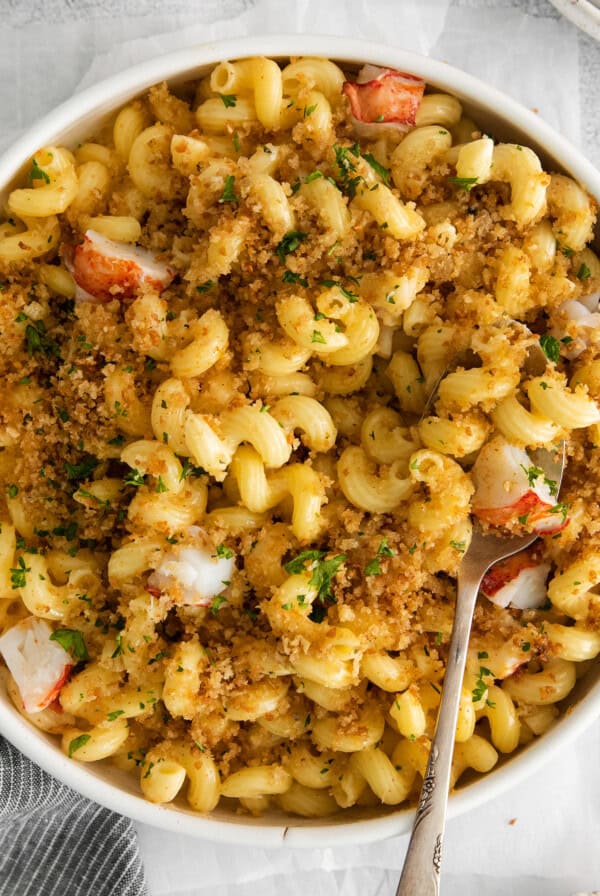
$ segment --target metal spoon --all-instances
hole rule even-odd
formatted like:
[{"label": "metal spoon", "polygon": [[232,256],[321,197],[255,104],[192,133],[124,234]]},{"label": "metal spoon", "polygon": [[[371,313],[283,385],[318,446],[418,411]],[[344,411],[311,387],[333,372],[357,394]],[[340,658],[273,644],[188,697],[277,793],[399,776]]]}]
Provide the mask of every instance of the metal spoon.
[{"label": "metal spoon", "polygon": [[[486,534],[475,524],[472,540],[459,568],[456,608],[439,712],[409,846],[396,896],[439,896],[443,833],[445,824],[454,742],[470,632],[476,601],[483,576],[491,565],[524,549],[536,541],[537,535],[504,537],[500,535]],[[560,488],[565,462],[564,443],[555,454],[542,450],[535,452],[535,463],[542,468],[547,478],[555,480]]]}]

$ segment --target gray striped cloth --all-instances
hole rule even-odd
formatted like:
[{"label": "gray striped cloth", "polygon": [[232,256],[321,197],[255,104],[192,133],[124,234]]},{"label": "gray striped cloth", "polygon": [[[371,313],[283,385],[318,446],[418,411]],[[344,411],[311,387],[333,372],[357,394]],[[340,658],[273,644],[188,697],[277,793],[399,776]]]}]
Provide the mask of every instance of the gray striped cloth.
[{"label": "gray striped cloth", "polygon": [[148,896],[136,835],[131,821],[91,802],[48,775],[0,737],[0,896]]}]

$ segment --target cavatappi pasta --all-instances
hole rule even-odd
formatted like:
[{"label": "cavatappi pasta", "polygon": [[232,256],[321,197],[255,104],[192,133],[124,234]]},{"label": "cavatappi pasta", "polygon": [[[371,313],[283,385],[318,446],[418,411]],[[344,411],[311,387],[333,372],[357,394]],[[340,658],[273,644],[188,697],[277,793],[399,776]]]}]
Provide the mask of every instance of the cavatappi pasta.
[{"label": "cavatappi pasta", "polygon": [[[35,725],[58,736],[72,761],[111,760],[137,774],[147,799],[166,804],[182,794],[198,812],[209,812],[223,799],[243,813],[276,810],[319,818],[356,806],[399,805],[419,794],[443,683],[459,565],[471,538],[473,521],[542,533],[533,553],[486,577],[475,617],[457,728],[453,785],[468,768],[482,773],[550,727],[586,664],[600,652],[600,328],[600,261],[590,247],[596,203],[564,174],[546,174],[533,150],[483,135],[454,98],[429,89],[416,77],[367,66],[359,79],[324,59],[295,59],[286,65],[260,58],[220,63],[198,83],[152,89],[120,110],[108,127],[78,148],[42,147],[30,161],[27,182],[9,194],[0,228],[0,317],[2,332],[0,416],[0,649],[13,702]],[[569,463],[560,497],[527,453],[565,439]]]}]

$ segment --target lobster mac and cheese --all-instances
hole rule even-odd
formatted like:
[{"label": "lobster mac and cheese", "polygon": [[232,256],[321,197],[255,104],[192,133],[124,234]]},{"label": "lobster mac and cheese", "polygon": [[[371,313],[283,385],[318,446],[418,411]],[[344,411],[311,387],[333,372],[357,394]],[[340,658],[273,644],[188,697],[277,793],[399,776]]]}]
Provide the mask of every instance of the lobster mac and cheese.
[{"label": "lobster mac and cheese", "polygon": [[[552,726],[575,682],[600,650],[600,482],[600,261],[591,249],[596,204],[572,178],[545,171],[531,148],[496,142],[465,115],[457,98],[428,89],[418,76],[369,66],[352,75],[325,59],[297,58],[287,64],[256,58],[218,64],[204,79],[175,89],[161,83],[120,110],[92,140],[74,147],[43,146],[28,163],[27,177],[8,197],[0,227],[0,307],[3,387],[0,399],[0,649],[7,686],[16,706],[36,726],[61,738],[63,751],[80,763],[106,759],[137,774],[145,797],[166,804],[182,793],[193,810],[209,813],[219,802],[256,815],[272,808],[309,817],[412,800],[419,791],[442,689],[459,566],[475,524],[541,535],[534,547],[493,567],[484,579],[474,622],[456,737],[453,784],[468,770],[483,772]],[[535,464],[535,449],[567,445],[567,470],[562,490]]]}]

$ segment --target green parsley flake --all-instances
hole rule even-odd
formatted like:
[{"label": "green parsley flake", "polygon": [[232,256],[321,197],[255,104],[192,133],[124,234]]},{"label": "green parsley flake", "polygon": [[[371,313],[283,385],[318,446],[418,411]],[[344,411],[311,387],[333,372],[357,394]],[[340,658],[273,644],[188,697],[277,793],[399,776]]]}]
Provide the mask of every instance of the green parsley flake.
[{"label": "green parsley flake", "polygon": [[219,94],[221,99],[223,103],[226,108],[231,108],[236,106],[237,102],[237,98],[235,95]]},{"label": "green parsley flake", "polygon": [[220,609],[223,605],[227,603],[227,598],[222,595],[217,595],[213,600],[210,606],[210,611],[211,615],[216,617]]},{"label": "green parsley flake", "polygon": [[221,203],[232,202],[237,204],[238,199],[234,191],[235,177],[234,175],[227,175],[225,179],[225,183],[223,191],[219,201]]},{"label": "green parsley flake", "polygon": [[133,486],[138,487],[144,485],[145,480],[143,475],[140,471],[133,467],[126,475],[124,479],[124,484]]},{"label": "green parsley flake", "polygon": [[296,283],[304,287],[308,287],[308,281],[299,274],[286,269],[282,277],[282,282],[289,283]]},{"label": "green parsley flake", "polygon": [[309,585],[317,589],[317,599],[321,604],[313,603],[309,618],[315,622],[321,622],[327,614],[326,603],[336,603],[332,590],[332,581],[338,570],[347,558],[346,554],[337,555],[329,559],[324,559],[327,552],[316,550],[308,550],[301,553],[283,566],[290,575],[300,574],[306,570],[306,566],[310,563],[311,576],[309,580]]},{"label": "green parsley flake", "polygon": [[201,466],[196,466],[190,462],[189,458],[186,458],[182,466],[182,470],[180,476],[180,482],[191,476],[194,478],[198,478],[201,476],[206,474],[206,471]]},{"label": "green parsley flake", "polygon": [[383,537],[378,548],[377,552],[377,556],[391,557],[395,556],[395,551],[389,547],[387,541],[387,537]]},{"label": "green parsley flake", "polygon": [[544,334],[540,336],[540,346],[548,359],[554,363],[558,362],[560,355],[560,343],[555,337],[549,334]]},{"label": "green parsley flake", "polygon": [[68,754],[69,758],[72,758],[73,754],[90,741],[92,735],[86,734],[82,734],[70,741],[68,749]]},{"label": "green parsley flake", "polygon": [[469,192],[478,182],[478,177],[463,178],[452,176],[448,178],[449,183],[450,183],[465,191]]},{"label": "green parsley flake", "polygon": [[77,464],[64,463],[64,467],[66,474],[68,480],[88,479],[99,464],[99,459],[90,455]]},{"label": "green parsley flake", "polygon": [[26,585],[26,574],[31,571],[31,567],[27,567],[23,557],[19,556],[17,560],[17,567],[10,569],[11,583],[12,589],[24,588]]},{"label": "green parsley flake", "polygon": [[584,263],[582,263],[579,268],[576,275],[579,280],[583,281],[591,277],[591,272],[588,266]]},{"label": "green parsley flake", "polygon": [[378,576],[382,574],[382,571],[379,559],[375,558],[367,563],[364,570],[365,576]]},{"label": "green parsley flake", "polygon": [[296,251],[299,247],[301,242],[307,238],[308,234],[301,231],[291,231],[284,235],[284,236],[276,248],[276,253],[282,264],[285,264],[285,257],[289,254]]},{"label": "green parsley flake", "polygon": [[479,702],[483,697],[488,688],[488,684],[484,681],[484,677],[488,676],[492,676],[492,671],[483,666],[480,666],[478,676],[472,692],[472,701],[475,703]]},{"label": "green parsley flake", "polygon": [[[60,352],[58,344],[49,337],[46,330],[45,324],[40,320],[35,321],[31,320],[27,324],[25,328],[25,338],[28,354],[31,358],[36,353],[47,357],[51,356],[60,357]],[[29,319],[22,311],[16,318],[17,322],[23,322]]]},{"label": "green parsley flake", "polygon": [[31,168],[28,177],[31,183],[35,180],[44,180],[46,184],[50,184],[50,178],[48,174],[39,166],[35,158],[31,158]]},{"label": "green parsley flake", "polygon": [[308,184],[317,179],[324,177],[323,173],[318,169],[308,175],[304,179],[304,183]]},{"label": "green parsley flake", "polygon": [[50,636],[50,640],[58,643],[78,661],[87,660],[89,657],[82,633],[75,630],[65,628],[55,630]]},{"label": "green parsley flake", "polygon": [[387,186],[390,186],[390,171],[386,167],[379,163],[375,157],[371,153],[362,154],[362,158],[368,163]]},{"label": "green parsley flake", "polygon": [[358,299],[358,295],[350,291],[344,287],[340,281],[331,279],[321,281],[321,284],[329,288],[333,288],[337,287],[345,298],[347,298],[351,304],[357,303]]}]

